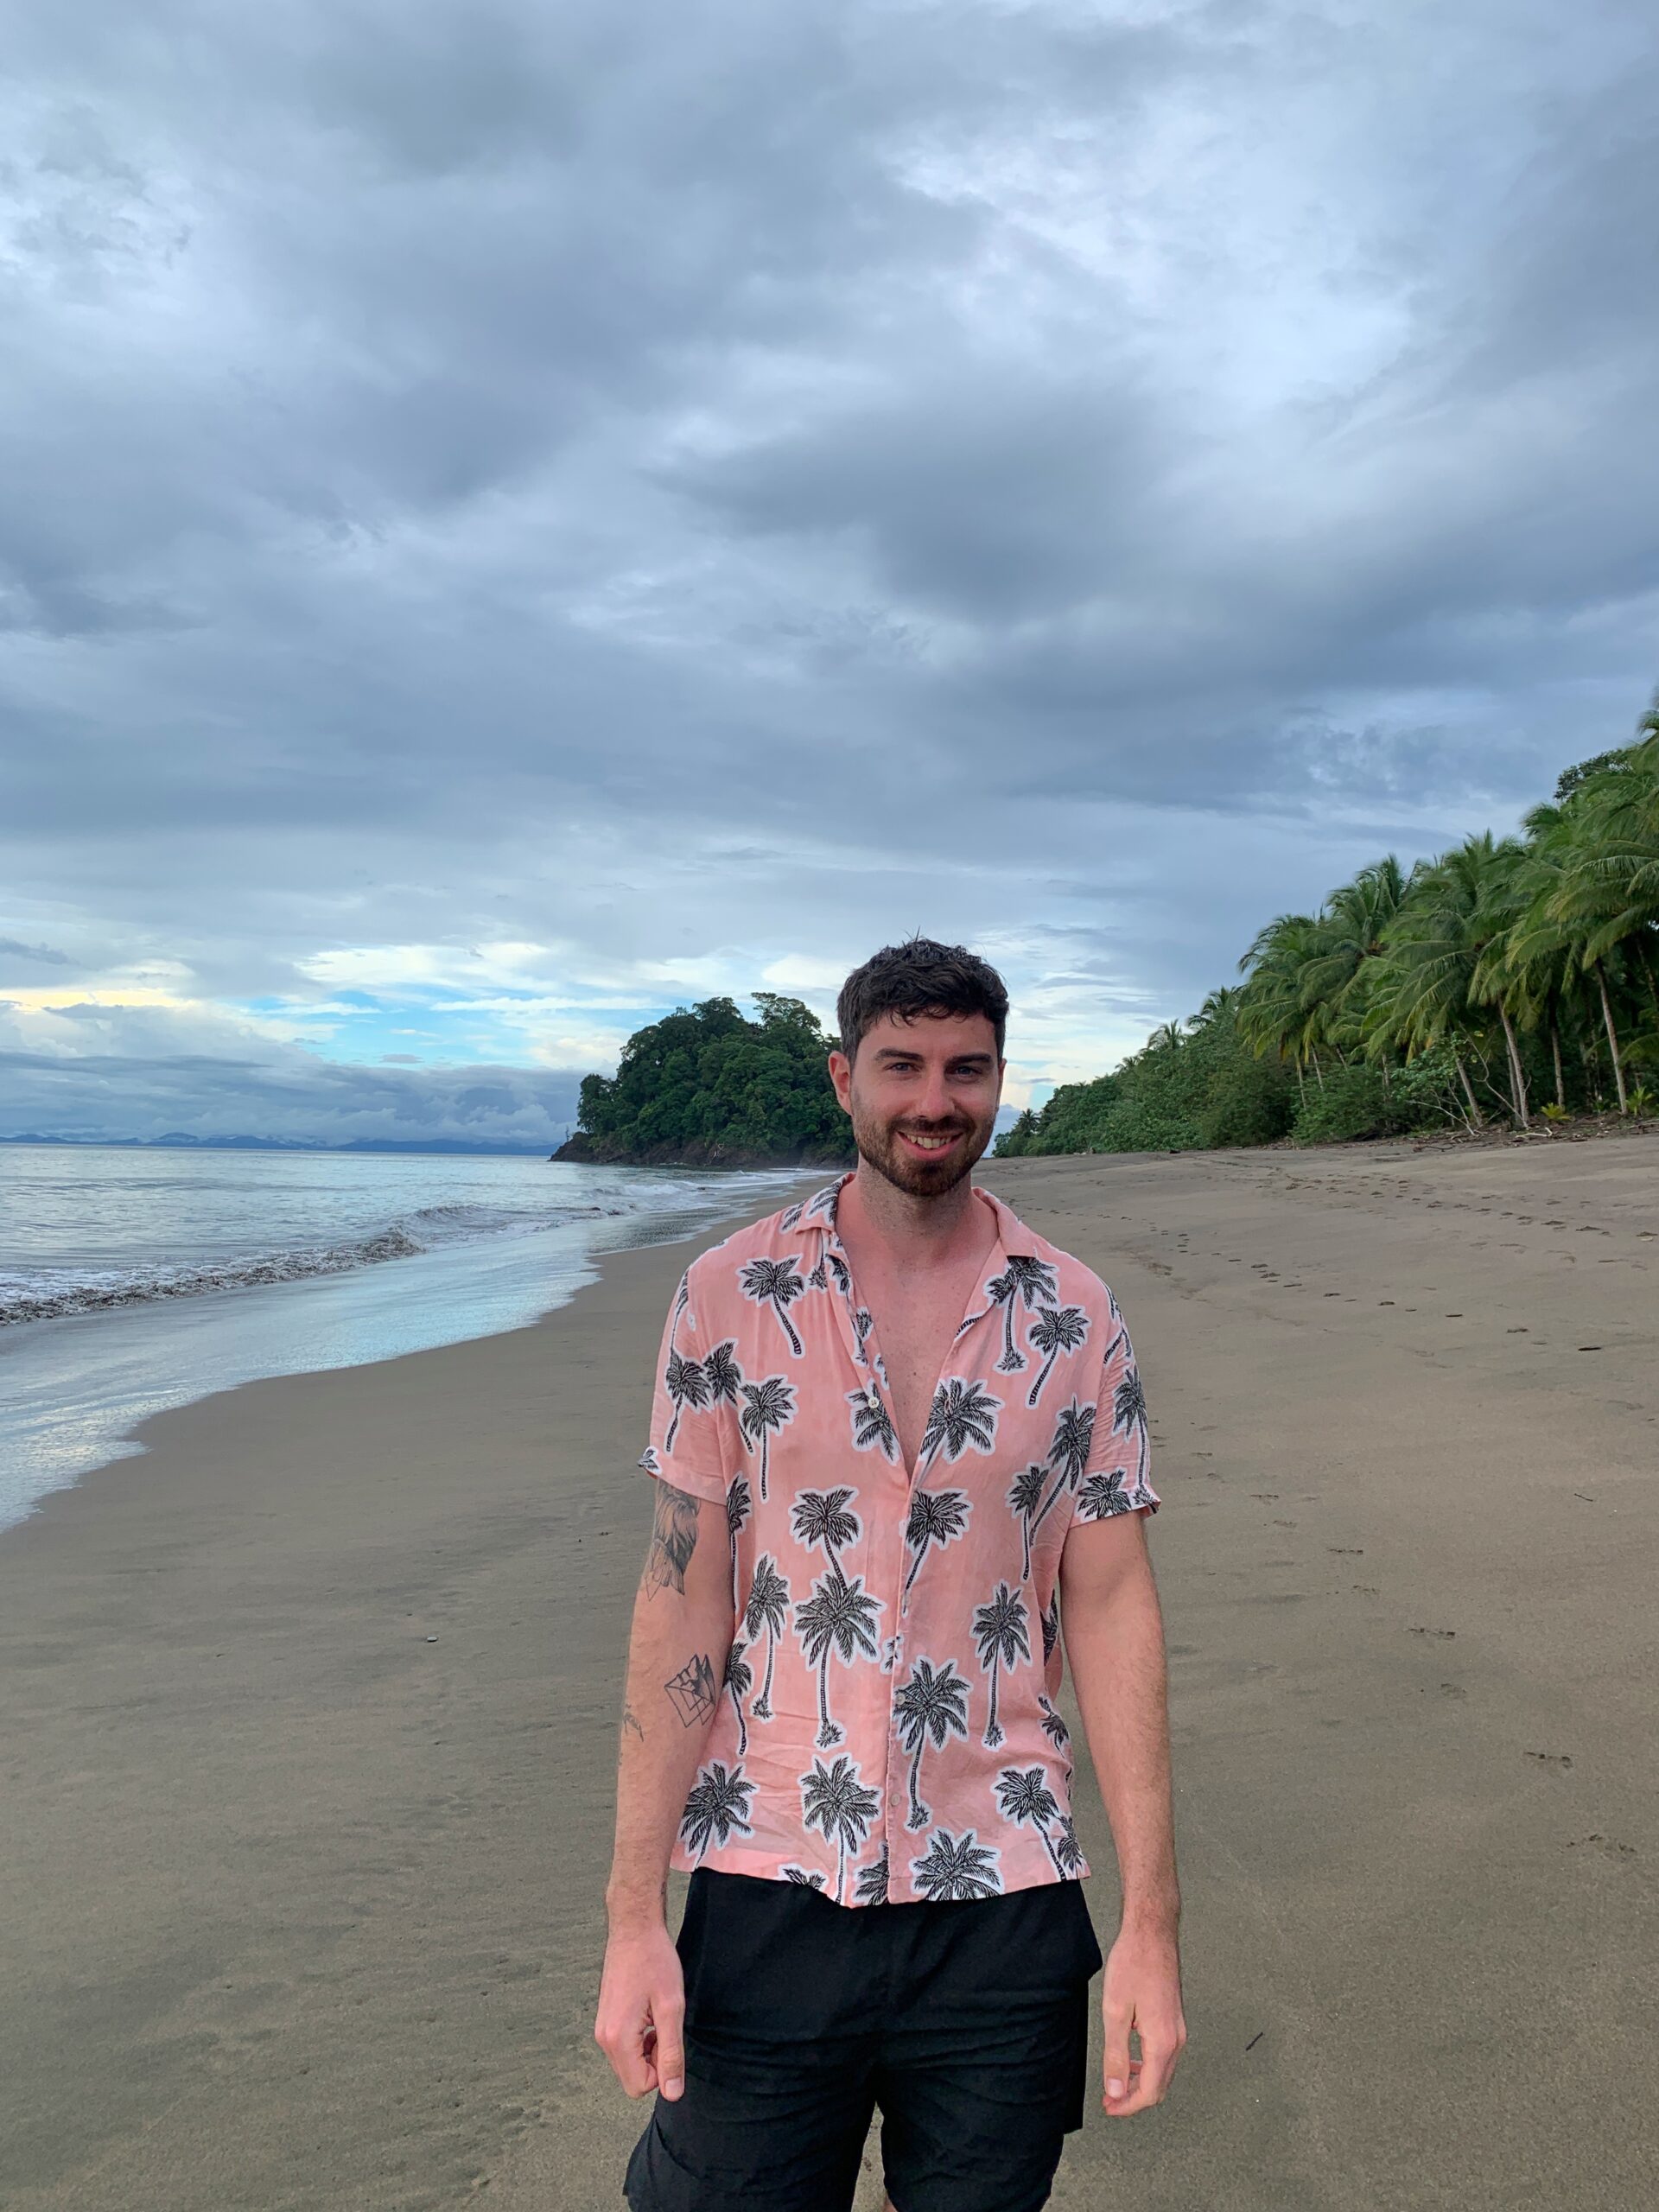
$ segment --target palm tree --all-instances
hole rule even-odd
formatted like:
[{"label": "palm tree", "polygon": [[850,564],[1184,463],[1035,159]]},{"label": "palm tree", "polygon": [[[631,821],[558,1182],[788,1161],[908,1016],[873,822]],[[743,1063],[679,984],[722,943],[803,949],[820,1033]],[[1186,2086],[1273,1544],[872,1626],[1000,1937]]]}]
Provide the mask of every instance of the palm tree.
[{"label": "palm tree", "polygon": [[1318,921],[1312,916],[1289,913],[1279,916],[1261,931],[1238,964],[1247,976],[1236,1013],[1237,1029],[1260,1058],[1270,1051],[1280,1059],[1294,1062],[1300,1087],[1303,1070],[1311,1056],[1318,1080],[1324,1082],[1316,1049],[1321,1034],[1321,1010],[1306,996],[1306,976],[1312,963],[1324,950]]},{"label": "palm tree", "polygon": [[1040,1502],[1046,1482],[1046,1474],[1042,1465],[1033,1462],[1013,1481],[1007,1495],[1008,1505],[1021,1522],[1024,1547],[1022,1580],[1029,1580],[1031,1573],[1030,1550],[1033,1516]]},{"label": "palm tree", "polygon": [[1047,1783],[1045,1770],[1039,1764],[1026,1770],[1010,1768],[1003,1770],[997,1786],[998,1805],[1004,1817],[1018,1825],[1033,1824],[1041,1836],[1058,1874],[1063,1872],[1055,1847],[1047,1832],[1047,1822],[1058,1817],[1060,1807]]},{"label": "palm tree", "polygon": [[898,1441],[893,1422],[885,1405],[872,1384],[868,1390],[855,1390],[845,1395],[853,1409],[852,1423],[854,1446],[860,1451],[877,1449],[890,1464],[898,1457]]},{"label": "palm tree", "polygon": [[1089,1326],[1088,1316],[1080,1306],[1051,1306],[1037,1316],[1030,1329],[1028,1341],[1032,1348],[1046,1355],[1027,1396],[1027,1406],[1034,1408],[1059,1351],[1074,1351],[1085,1342]]},{"label": "palm tree", "polygon": [[760,1453],[760,1494],[763,1502],[767,1498],[769,1437],[772,1432],[788,1424],[794,1418],[795,1389],[783,1376],[770,1376],[759,1383],[743,1382],[740,1387],[745,1403],[739,1417],[740,1427],[752,1451],[758,1446]]},{"label": "palm tree", "polygon": [[859,1307],[853,1313],[853,1325],[855,1332],[856,1357],[860,1364],[867,1364],[866,1351],[867,1342],[874,1325],[874,1316],[868,1308]]},{"label": "palm tree", "polygon": [[702,1364],[709,1404],[734,1403],[742,1379],[741,1370],[734,1357],[734,1339],[728,1339],[712,1347],[704,1357]]},{"label": "palm tree", "polygon": [[1055,1471],[1055,1481],[1033,1525],[1033,1534],[1064,1490],[1075,1490],[1087,1463],[1092,1446],[1096,1409],[1091,1405],[1084,1405],[1076,1400],[1058,1416],[1047,1460],[1048,1468]]},{"label": "palm tree", "polygon": [[712,1837],[723,1847],[734,1831],[745,1834],[753,1833],[747,1812],[755,1785],[742,1777],[741,1764],[728,1771],[724,1763],[714,1760],[709,1767],[699,1770],[697,1782],[688,1796],[678,1834],[700,1862]]},{"label": "palm tree", "polygon": [[943,1827],[933,1834],[928,1851],[921,1859],[912,1862],[912,1872],[917,1887],[931,1901],[966,1901],[996,1895],[1002,1888],[996,1867],[997,1853],[994,1849],[977,1846],[975,1831],[968,1830],[959,1840]]},{"label": "palm tree", "polygon": [[665,1452],[671,1455],[682,1414],[687,1404],[698,1410],[708,1404],[709,1393],[704,1370],[696,1359],[685,1359],[671,1345],[668,1352],[664,1377],[666,1393],[676,1408],[663,1444]]},{"label": "palm tree", "polygon": [[955,1670],[954,1661],[945,1661],[937,1671],[925,1657],[917,1659],[909,1679],[894,1699],[894,1720],[905,1749],[912,1754],[909,1778],[909,1812],[906,1826],[913,1830],[925,1827],[931,1815],[918,1796],[918,1781],[922,1756],[929,1738],[941,1750],[951,1732],[966,1738],[969,1685]]},{"label": "palm tree", "polygon": [[795,1255],[775,1261],[761,1258],[748,1262],[740,1270],[740,1281],[744,1294],[756,1304],[771,1304],[795,1356],[802,1356],[803,1345],[787,1314],[786,1307],[805,1291],[806,1284],[797,1270]]},{"label": "palm tree", "polygon": [[1004,1352],[997,1363],[997,1372],[1022,1371],[1027,1364],[1026,1357],[1016,1348],[1012,1333],[1015,1303],[1021,1301],[1029,1313],[1040,1300],[1051,1302],[1056,1294],[1057,1273],[1052,1266],[1027,1255],[1008,1255],[1005,1270],[990,1279],[986,1287],[988,1295],[1004,1310]]},{"label": "palm tree", "polygon": [[860,1905],[884,1904],[888,1902],[889,1876],[889,1854],[885,1842],[878,1857],[858,1872],[855,1891]]},{"label": "palm tree", "polygon": [[844,1578],[837,1564],[813,1584],[812,1598],[795,1603],[795,1627],[808,1661],[818,1671],[820,1724],[815,1741],[820,1749],[842,1742],[845,1732],[831,1719],[828,1707],[827,1679],[831,1654],[838,1654],[843,1663],[850,1665],[856,1651],[874,1659],[877,1655],[875,1621],[882,1602],[863,1593],[862,1577]]},{"label": "palm tree", "polygon": [[861,1848],[880,1806],[879,1790],[861,1785],[857,1767],[847,1755],[840,1754],[828,1769],[817,1759],[802,1785],[804,1821],[806,1827],[818,1827],[828,1840],[833,1839],[837,1845],[838,1860],[835,1901],[843,1903],[847,1853]]},{"label": "palm tree", "polygon": [[728,1651],[723,1672],[722,1685],[731,1694],[739,1721],[739,1760],[747,1753],[747,1729],[742,1702],[753,1684],[752,1671],[743,1656],[747,1648],[744,1643],[734,1641]]},{"label": "palm tree", "polygon": [[1058,1589],[1052,1595],[1050,1605],[1039,1615],[1045,1666],[1052,1657],[1058,1643],[1060,1632],[1059,1595]]},{"label": "palm tree", "polygon": [[973,1628],[982,1670],[990,1673],[989,1718],[982,1741],[989,1748],[1001,1744],[1005,1735],[997,1717],[999,1670],[1031,1656],[1027,1629],[1027,1608],[1006,1582],[999,1582],[990,1602],[976,1609]]},{"label": "palm tree", "polygon": [[942,1548],[965,1531],[969,1508],[963,1492],[953,1490],[934,1494],[919,1490],[912,1492],[906,1530],[906,1542],[915,1554],[903,1587],[906,1593],[916,1579],[929,1547],[937,1541]]},{"label": "palm tree", "polygon": [[797,1541],[809,1548],[822,1548],[832,1571],[839,1574],[838,1549],[856,1541],[861,1532],[860,1518],[844,1510],[856,1493],[853,1488],[839,1487],[827,1492],[804,1491],[798,1494],[791,1508],[792,1529]]},{"label": "palm tree", "polygon": [[998,1413],[1001,1410],[1001,1402],[990,1398],[978,1383],[955,1378],[940,1382],[931,1404],[922,1442],[921,1466],[925,1469],[942,1446],[948,1460],[955,1462],[969,1444],[981,1452],[988,1453],[993,1448]]},{"label": "palm tree", "polygon": [[790,1592],[787,1582],[779,1572],[771,1554],[761,1554],[756,1564],[743,1617],[744,1631],[751,1648],[765,1627],[768,1640],[766,1666],[760,1694],[751,1708],[754,1719],[769,1720],[772,1716],[771,1696],[776,1646],[785,1628]]},{"label": "palm tree", "polygon": [[1407,896],[1408,879],[1397,859],[1390,854],[1330,893],[1320,913],[1317,933],[1301,971],[1303,1004],[1329,1008],[1326,1025],[1334,1033],[1344,1028],[1357,1039],[1372,964],[1382,955],[1388,932]]}]

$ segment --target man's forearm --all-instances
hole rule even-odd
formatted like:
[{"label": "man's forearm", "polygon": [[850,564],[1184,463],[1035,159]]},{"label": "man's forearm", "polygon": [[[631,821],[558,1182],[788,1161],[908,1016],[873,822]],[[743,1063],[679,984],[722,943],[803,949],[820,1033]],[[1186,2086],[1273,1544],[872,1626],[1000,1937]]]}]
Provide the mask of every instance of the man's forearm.
[{"label": "man's forearm", "polygon": [[658,1482],[651,1547],[634,1606],[619,1753],[615,1847],[606,1899],[613,1924],[661,1919],[668,1863],[677,1824],[716,1709],[734,1629],[728,1546],[722,1510]]},{"label": "man's forearm", "polygon": [[1179,1897],[1173,1842],[1164,1636],[1160,1609],[1149,1564],[1142,1559],[1109,1591],[1065,1595],[1065,1643],[1078,1702],[1118,1857],[1125,1923],[1173,1929],[1179,1918]]}]

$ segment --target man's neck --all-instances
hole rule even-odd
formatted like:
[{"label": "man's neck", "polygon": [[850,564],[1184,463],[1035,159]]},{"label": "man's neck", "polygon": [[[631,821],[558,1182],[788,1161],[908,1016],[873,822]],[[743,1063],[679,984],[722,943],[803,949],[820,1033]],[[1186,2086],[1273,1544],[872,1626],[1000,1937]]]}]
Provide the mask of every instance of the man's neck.
[{"label": "man's neck", "polygon": [[837,1227],[844,1243],[873,1247],[884,1263],[895,1268],[930,1269],[947,1268],[988,1247],[995,1232],[986,1209],[976,1201],[969,1175],[938,1197],[918,1197],[899,1189],[861,1158],[855,1174],[842,1190],[837,1206]]}]

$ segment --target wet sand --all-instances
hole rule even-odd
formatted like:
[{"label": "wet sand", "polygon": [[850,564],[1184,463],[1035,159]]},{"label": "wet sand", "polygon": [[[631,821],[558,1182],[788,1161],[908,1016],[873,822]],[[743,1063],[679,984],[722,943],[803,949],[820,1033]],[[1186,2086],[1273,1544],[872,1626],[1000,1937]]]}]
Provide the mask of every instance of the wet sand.
[{"label": "wet sand", "polygon": [[[982,1177],[1118,1290],[1147,1373],[1166,1510],[1151,1531],[1169,1624],[1192,2046],[1162,2111],[1071,2139],[1053,2202],[1168,2212],[1545,2206],[1632,2212],[1658,2200],[1656,1669],[1659,1140],[1443,1152],[1407,1148],[988,1163]],[[105,1470],[0,1539],[1,2199],[11,2212],[403,2212],[483,2201],[523,2212],[618,2207],[620,2164],[640,2123],[588,2039],[601,1930],[617,1681],[650,1500],[637,1471],[658,1329],[690,1245],[616,1255],[575,1303],[528,1330],[368,1368],[256,1383],[152,1423],[148,1457]],[[1084,1844],[1109,1869],[1099,1807],[1079,1776]],[[1108,1872],[1090,1885],[1103,1936],[1113,1917]]]}]

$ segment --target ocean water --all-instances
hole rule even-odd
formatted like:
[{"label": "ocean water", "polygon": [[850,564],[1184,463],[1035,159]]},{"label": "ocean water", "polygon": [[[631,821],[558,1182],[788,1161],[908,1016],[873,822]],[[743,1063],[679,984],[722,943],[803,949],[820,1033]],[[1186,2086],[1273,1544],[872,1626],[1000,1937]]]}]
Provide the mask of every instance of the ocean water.
[{"label": "ocean water", "polygon": [[0,1529],[24,1516],[41,1496],[111,1460],[139,1452],[129,1433],[150,1414],[255,1377],[347,1366],[520,1326],[566,1301],[594,1274],[602,1252],[684,1236],[721,1215],[766,1212],[798,1178],[791,1174],[592,1167],[534,1159],[291,1153],[193,1152],[55,1146],[0,1147]]}]

